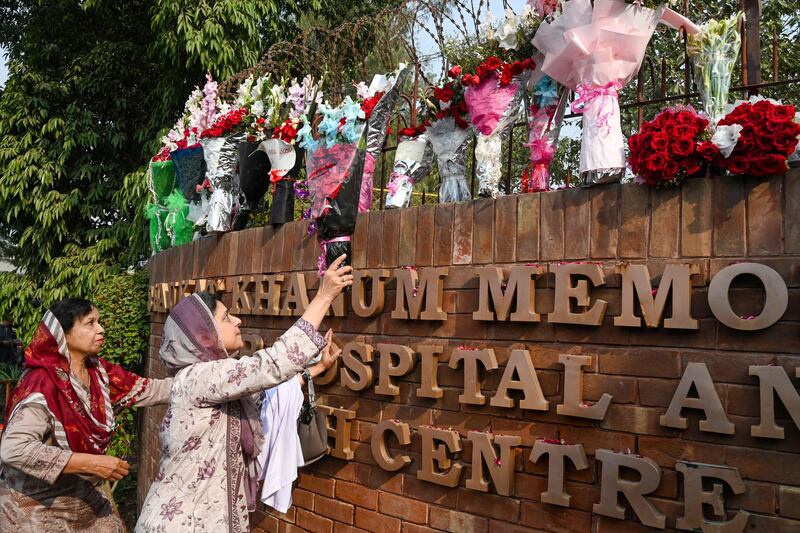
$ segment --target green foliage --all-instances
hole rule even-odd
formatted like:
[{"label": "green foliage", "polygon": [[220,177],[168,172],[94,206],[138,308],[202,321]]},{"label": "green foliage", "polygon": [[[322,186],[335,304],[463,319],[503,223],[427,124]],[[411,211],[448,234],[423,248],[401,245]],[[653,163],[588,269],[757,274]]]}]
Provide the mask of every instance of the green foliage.
[{"label": "green foliage", "polygon": [[[20,377],[22,372],[22,368],[17,364],[6,362],[0,362],[0,382],[7,381],[11,381],[16,382]],[[0,392],[4,392],[1,388]]]},{"label": "green foliage", "polygon": [[[113,363],[119,364],[130,371],[141,373],[141,366],[148,349],[149,331],[149,316],[147,306],[148,272],[140,269],[110,277],[100,284],[91,299],[97,307],[100,315],[100,320],[105,330],[105,342],[100,356]],[[135,413],[133,409],[125,409],[116,416],[117,426],[108,454],[121,457],[130,457],[135,451],[137,434]]]}]

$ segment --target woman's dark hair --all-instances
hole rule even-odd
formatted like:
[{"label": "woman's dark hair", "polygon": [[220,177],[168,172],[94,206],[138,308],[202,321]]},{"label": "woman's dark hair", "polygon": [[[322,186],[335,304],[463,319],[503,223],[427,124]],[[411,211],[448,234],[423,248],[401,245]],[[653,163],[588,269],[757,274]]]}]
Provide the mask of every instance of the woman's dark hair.
[{"label": "woman's dark hair", "polygon": [[91,301],[81,298],[64,298],[51,306],[50,311],[57,319],[65,333],[69,333],[73,326],[75,321],[89,314],[96,307]]},{"label": "woman's dark hair", "polygon": [[218,301],[222,301],[218,294],[206,291],[202,291],[195,293],[200,297],[203,302],[209,309],[212,315],[214,315]]}]

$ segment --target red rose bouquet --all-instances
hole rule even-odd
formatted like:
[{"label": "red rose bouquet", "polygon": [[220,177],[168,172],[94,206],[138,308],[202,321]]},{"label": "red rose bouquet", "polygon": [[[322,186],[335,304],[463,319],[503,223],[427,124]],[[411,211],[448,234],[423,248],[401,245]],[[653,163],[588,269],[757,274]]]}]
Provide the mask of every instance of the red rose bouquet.
[{"label": "red rose bouquet", "polygon": [[709,122],[706,118],[699,116],[692,107],[680,107],[662,111],[654,120],[644,123],[640,131],[629,138],[630,160],[631,169],[636,175],[636,181],[647,185],[661,187],[677,184],[685,178],[701,175],[720,152],[710,141]]},{"label": "red rose bouquet", "polygon": [[721,168],[732,174],[749,174],[757,176],[778,175],[785,173],[788,167],[787,162],[788,157],[793,154],[797,146],[800,133],[800,126],[795,119],[795,106],[783,104],[763,99],[756,101],[742,102],[719,122],[718,129],[729,127],[738,129],[738,137],[733,139],[734,145],[727,158],[718,154],[714,161]]}]

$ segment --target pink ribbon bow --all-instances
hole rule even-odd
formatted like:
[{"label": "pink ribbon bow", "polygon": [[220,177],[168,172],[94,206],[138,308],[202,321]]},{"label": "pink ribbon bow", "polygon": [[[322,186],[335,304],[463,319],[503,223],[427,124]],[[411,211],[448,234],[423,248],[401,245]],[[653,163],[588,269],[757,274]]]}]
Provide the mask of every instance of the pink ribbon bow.
[{"label": "pink ribbon bow", "polygon": [[[579,96],[571,105],[571,112],[580,114],[584,112],[586,104],[600,97],[609,96],[614,98],[618,98],[618,92],[622,85],[619,81],[613,81],[601,86],[586,84],[581,84],[577,86],[575,91]],[[598,128],[609,129],[608,119],[613,115],[613,108],[608,100],[606,100],[597,118],[597,124]]]}]

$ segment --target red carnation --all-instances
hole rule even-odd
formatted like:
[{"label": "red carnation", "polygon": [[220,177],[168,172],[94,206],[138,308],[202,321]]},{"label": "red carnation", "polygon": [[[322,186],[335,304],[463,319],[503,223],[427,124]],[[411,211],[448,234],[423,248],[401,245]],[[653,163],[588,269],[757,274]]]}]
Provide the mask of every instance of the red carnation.
[{"label": "red carnation", "polygon": [[536,68],[536,64],[533,58],[525,58],[522,63],[523,63],[523,68],[526,70],[531,70]]},{"label": "red carnation", "polygon": [[460,77],[462,73],[462,69],[459,65],[455,65],[449,69],[447,74],[451,78],[456,79]]},{"label": "red carnation", "polygon": [[433,93],[435,98],[436,98],[442,102],[450,102],[454,95],[454,92],[451,83],[447,83],[441,88],[434,88]]},{"label": "red carnation", "polygon": [[476,72],[477,77],[481,80],[485,78],[489,75],[491,71],[490,70],[485,64],[482,64],[477,67]]},{"label": "red carnation", "polygon": [[524,69],[524,65],[523,62],[517,61],[511,64],[511,66],[512,74],[516,76],[522,73]]},{"label": "red carnation", "polygon": [[502,65],[502,61],[498,57],[494,56],[490,56],[483,62],[487,69],[493,70],[497,70]]}]

